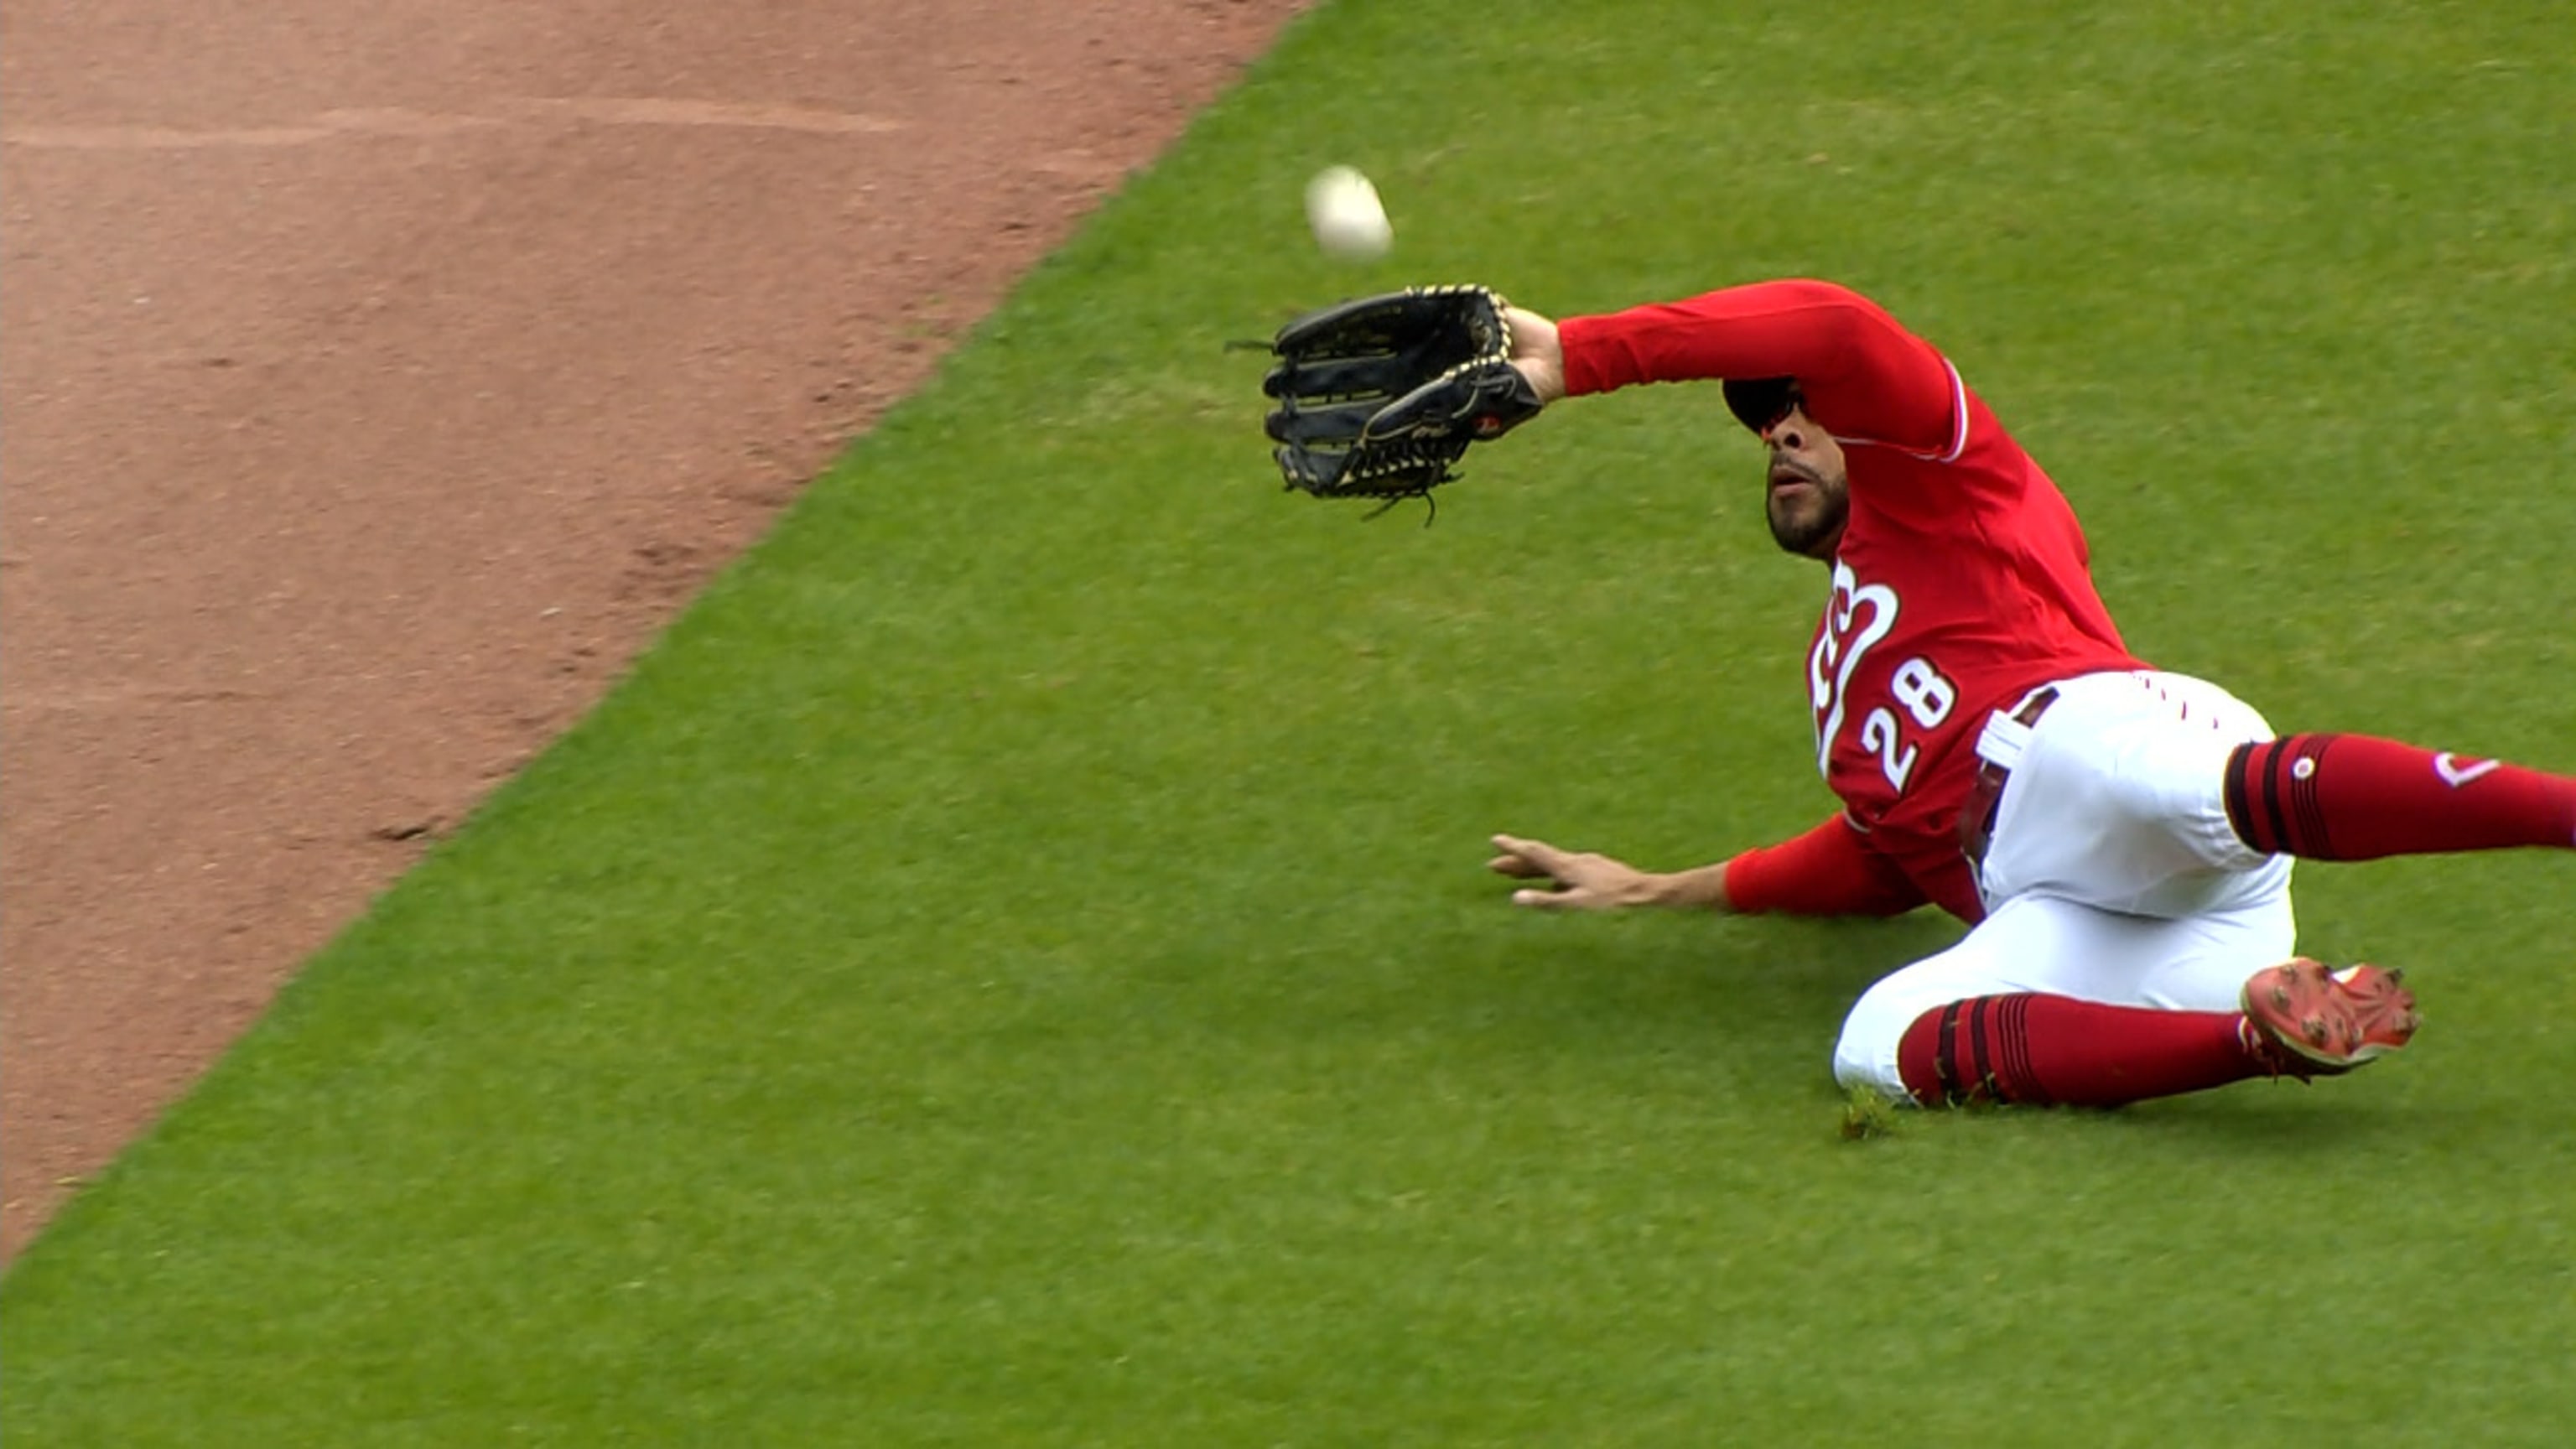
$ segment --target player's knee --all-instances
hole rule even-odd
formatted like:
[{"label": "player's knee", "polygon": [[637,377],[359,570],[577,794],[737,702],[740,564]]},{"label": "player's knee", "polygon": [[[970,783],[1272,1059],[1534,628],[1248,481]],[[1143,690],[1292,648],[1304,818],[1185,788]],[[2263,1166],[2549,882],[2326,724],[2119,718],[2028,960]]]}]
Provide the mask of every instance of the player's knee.
[{"label": "player's knee", "polygon": [[1898,1065],[1899,1048],[1905,1032],[1920,1011],[1904,999],[1909,993],[1894,989],[1884,980],[1864,994],[1847,1015],[1833,1053],[1833,1071],[1837,1083],[1847,1089],[1866,1086],[1902,1102],[1908,1098]]}]

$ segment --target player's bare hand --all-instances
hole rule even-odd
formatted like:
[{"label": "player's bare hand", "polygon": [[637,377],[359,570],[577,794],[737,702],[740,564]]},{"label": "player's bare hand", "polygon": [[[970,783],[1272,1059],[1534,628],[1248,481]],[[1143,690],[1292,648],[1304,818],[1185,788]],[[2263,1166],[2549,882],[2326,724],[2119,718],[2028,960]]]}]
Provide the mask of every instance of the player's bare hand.
[{"label": "player's bare hand", "polygon": [[1511,361],[1533,388],[1543,405],[1560,400],[1566,395],[1564,364],[1558,328],[1551,318],[1508,304],[1504,313],[1512,332]]},{"label": "player's bare hand", "polygon": [[1608,856],[1595,853],[1565,851],[1544,842],[1497,834],[1490,839],[1499,854],[1489,861],[1489,869],[1511,878],[1549,881],[1549,888],[1524,889],[1513,892],[1512,903],[1538,909],[1567,910],[1603,910],[1656,904],[1660,878]]}]

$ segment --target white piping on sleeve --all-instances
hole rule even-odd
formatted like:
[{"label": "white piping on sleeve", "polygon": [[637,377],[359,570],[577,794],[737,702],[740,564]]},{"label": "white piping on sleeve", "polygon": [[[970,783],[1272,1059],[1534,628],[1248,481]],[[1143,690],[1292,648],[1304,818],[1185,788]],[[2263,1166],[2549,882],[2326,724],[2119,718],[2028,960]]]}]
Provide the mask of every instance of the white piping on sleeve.
[{"label": "white piping on sleeve", "polygon": [[1955,425],[1953,441],[1948,451],[1936,460],[1945,464],[1955,462],[1963,453],[1968,441],[1969,419],[1963,380],[1954,364],[1945,357],[1944,364],[1952,382]]},{"label": "white piping on sleeve", "polygon": [[1889,447],[1907,455],[1942,464],[1955,463],[1963,454],[1969,440],[1969,423],[1963,379],[1954,365],[1944,358],[1944,365],[1953,385],[1954,430],[1952,440],[1946,452],[1928,452],[1874,438],[1858,436],[1833,435],[1837,443],[1846,446]]}]

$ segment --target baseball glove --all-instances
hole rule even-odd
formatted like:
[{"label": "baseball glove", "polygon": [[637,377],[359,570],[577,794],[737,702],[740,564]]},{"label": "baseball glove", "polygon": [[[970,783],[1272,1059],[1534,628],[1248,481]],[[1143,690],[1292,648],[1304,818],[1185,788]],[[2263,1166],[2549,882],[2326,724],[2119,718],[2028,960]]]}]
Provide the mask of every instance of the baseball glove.
[{"label": "baseball glove", "polygon": [[1394,502],[1422,495],[1458,476],[1452,468],[1471,444],[1499,437],[1540,410],[1541,400],[1509,359],[1512,339],[1503,299],[1481,285],[1414,288],[1340,303],[1305,314],[1279,330],[1270,348],[1279,359],[1264,379],[1263,392],[1277,403],[1265,423],[1286,487],[1324,498],[1368,497]]}]

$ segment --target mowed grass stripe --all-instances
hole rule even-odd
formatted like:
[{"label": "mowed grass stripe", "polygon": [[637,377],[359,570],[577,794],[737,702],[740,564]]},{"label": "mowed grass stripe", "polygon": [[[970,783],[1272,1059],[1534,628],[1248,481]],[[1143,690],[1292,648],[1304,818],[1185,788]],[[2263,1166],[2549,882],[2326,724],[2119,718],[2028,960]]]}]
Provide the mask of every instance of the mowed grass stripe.
[{"label": "mowed grass stripe", "polygon": [[[2410,1058],[2317,1090],[2254,1087],[2107,1116],[1985,1114],[1910,1121],[1893,1140],[1841,1143],[1824,1055],[1843,1007],[1878,972],[1951,939],[1949,925],[1540,919],[1506,910],[1477,865],[1499,827],[1686,864],[1820,819],[1797,683],[1818,580],[1760,540],[1752,453],[1707,392],[1667,388],[1584,403],[1476,456],[1430,529],[1277,496],[1257,436],[1259,357],[1220,350],[1319,300],[1405,281],[1483,279],[1542,309],[1579,311],[1787,271],[1848,279],[1942,342],[2085,511],[2105,593],[2152,658],[2227,681],[2288,727],[2360,727],[2576,767],[2576,631],[2564,628],[2576,209],[2562,165],[2571,64],[2552,7],[2096,7],[1328,6],[1107,209],[692,610],[614,696],[306,970],[256,1032],[0,1283],[7,1426],[24,1444],[1521,1443],[2549,1443],[2576,1410],[2563,1370],[2576,1314],[2565,860],[2450,860],[2307,872],[2306,945],[2413,967],[2433,1023]],[[1297,213],[1305,174],[1337,159],[1368,169],[1396,212],[1396,258],[1355,270],[1313,256]]]}]

